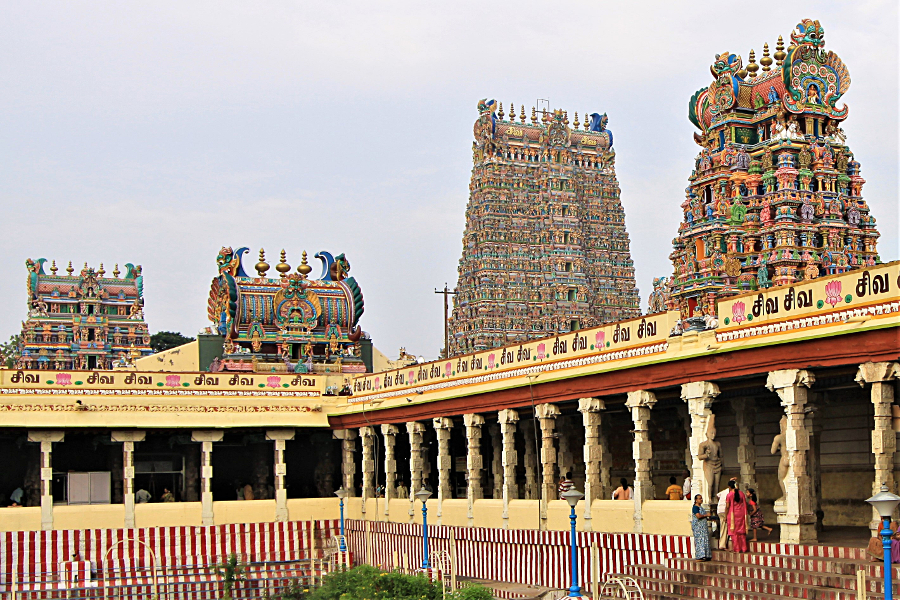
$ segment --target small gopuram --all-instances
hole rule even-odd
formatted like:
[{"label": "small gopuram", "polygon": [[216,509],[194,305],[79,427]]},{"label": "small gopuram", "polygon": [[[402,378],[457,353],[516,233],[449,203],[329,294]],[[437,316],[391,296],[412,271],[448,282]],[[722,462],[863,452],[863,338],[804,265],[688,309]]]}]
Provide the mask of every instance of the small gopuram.
[{"label": "small gopuram", "polygon": [[96,270],[86,264],[76,275],[70,261],[64,275],[59,273],[54,260],[48,273],[43,269],[47,259],[27,260],[28,319],[23,323],[21,337],[22,350],[17,368],[52,370],[75,369],[112,369],[115,363],[123,363],[151,353],[149,332],[143,316],[143,278],[140,265],[127,264],[123,279],[116,264],[112,278],[107,277],[103,265]]},{"label": "small gopuram", "polygon": [[699,130],[693,138],[701,146],[682,207],[684,214],[671,256],[674,266],[673,280],[660,286],[659,293],[669,288],[668,307],[680,310],[683,317],[715,315],[715,298],[832,275],[879,262],[875,244],[879,235],[862,194],[864,180],[841,125],[848,115],[848,107],[838,102],[851,85],[848,69],[835,52],[824,50],[824,30],[818,21],[804,19],[791,35],[791,43],[785,51],[781,35],[772,56],[766,43],[758,65],[753,49],[745,66],[740,56],[726,51],[717,55],[711,67],[713,82],[693,95],[689,104],[689,119]]},{"label": "small gopuram", "polygon": [[315,254],[322,262],[322,272],[318,280],[308,278],[312,270],[304,250],[301,263],[293,274],[283,249],[275,269],[277,276],[273,278],[265,276],[271,267],[265,260],[264,250],[260,250],[259,260],[253,267],[257,274],[253,276],[247,274],[242,265],[242,257],[249,249],[241,248],[235,252],[223,246],[216,259],[219,275],[212,282],[208,304],[208,315],[219,334],[225,336],[222,360],[216,362],[211,370],[273,372],[363,373],[367,371],[360,354],[360,342],[364,334],[357,324],[365,308],[362,292],[354,277],[347,277],[351,266],[342,253],[334,258],[328,251]]},{"label": "small gopuram", "polygon": [[478,102],[479,117],[474,126],[473,167],[451,329],[451,354],[460,354],[575,330],[639,315],[639,300],[614,165],[613,134],[607,127],[607,115],[585,113],[582,129],[576,112],[572,128],[565,110],[539,112],[532,108],[530,123],[526,123],[525,107],[521,105],[517,123],[514,104],[510,106],[509,119],[494,100]]}]

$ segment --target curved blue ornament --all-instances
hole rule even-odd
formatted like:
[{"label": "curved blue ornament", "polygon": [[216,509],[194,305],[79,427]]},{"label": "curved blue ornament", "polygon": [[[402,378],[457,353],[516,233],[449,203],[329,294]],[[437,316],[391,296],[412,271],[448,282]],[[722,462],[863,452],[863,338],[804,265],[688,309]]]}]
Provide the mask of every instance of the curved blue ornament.
[{"label": "curved blue ornament", "polygon": [[238,261],[238,264],[236,272],[236,276],[241,277],[249,277],[243,268],[243,255],[249,251],[249,247],[241,247],[235,252],[235,256]]},{"label": "curved blue ornament", "polygon": [[319,259],[322,261],[323,271],[318,280],[327,281],[332,281],[331,272],[331,267],[334,262],[334,259],[331,253],[326,251],[320,251],[313,256]]}]

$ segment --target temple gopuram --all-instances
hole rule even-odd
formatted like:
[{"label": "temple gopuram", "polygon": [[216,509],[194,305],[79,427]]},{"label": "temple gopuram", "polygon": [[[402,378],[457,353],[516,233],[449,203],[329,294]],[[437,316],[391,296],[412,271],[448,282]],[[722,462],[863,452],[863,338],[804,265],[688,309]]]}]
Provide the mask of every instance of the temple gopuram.
[{"label": "temple gopuram", "polygon": [[259,261],[253,266],[257,276],[248,275],[242,265],[242,257],[249,249],[241,247],[237,252],[223,246],[217,258],[219,276],[212,281],[208,305],[208,315],[219,334],[224,336],[223,355],[210,370],[312,373],[364,373],[366,367],[361,357],[360,344],[364,334],[357,324],[365,308],[361,289],[353,277],[347,277],[351,266],[342,253],[334,258],[328,251],[315,254],[322,262],[322,273],[318,280],[308,278],[312,270],[304,250],[301,263],[293,274],[282,249],[279,263],[274,267],[279,276],[272,278],[265,276],[271,266],[265,260],[264,250],[260,250]]},{"label": "temple gopuram", "polygon": [[604,114],[586,114],[582,130],[576,112],[573,129],[564,110],[538,112],[532,107],[530,123],[526,123],[525,106],[521,106],[517,123],[514,105],[507,121],[502,107],[493,100],[478,102],[479,117],[474,126],[473,164],[462,254],[451,325],[451,355],[460,354],[575,330],[639,315],[639,300],[614,165],[613,137]]},{"label": "temple gopuram", "polygon": [[851,85],[848,69],[834,52],[824,50],[824,30],[818,21],[806,19],[796,26],[786,51],[781,35],[772,57],[766,43],[758,65],[752,49],[746,67],[740,56],[729,52],[718,54],[711,68],[713,83],[695,93],[689,102],[689,119],[699,130],[693,138],[701,146],[682,207],[684,214],[671,256],[675,270],[671,281],[658,280],[650,303],[651,313],[667,307],[679,310],[683,317],[715,316],[715,298],[837,274],[878,263],[876,222],[862,196],[863,178],[841,125],[848,116],[848,106],[837,103]]},{"label": "temple gopuram", "polygon": [[107,277],[102,263],[97,271],[86,265],[76,274],[70,261],[65,274],[60,274],[54,260],[48,273],[43,269],[47,259],[27,260],[28,319],[23,323],[21,337],[22,350],[18,363],[19,368],[51,370],[74,369],[112,369],[116,363],[122,364],[151,353],[149,332],[143,316],[143,278],[140,265],[127,264],[123,279],[116,264],[112,278]]}]

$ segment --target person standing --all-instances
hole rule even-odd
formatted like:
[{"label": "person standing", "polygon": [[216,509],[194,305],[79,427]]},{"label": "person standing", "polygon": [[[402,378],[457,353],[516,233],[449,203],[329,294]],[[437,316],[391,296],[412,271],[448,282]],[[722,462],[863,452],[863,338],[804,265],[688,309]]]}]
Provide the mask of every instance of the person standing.
[{"label": "person standing", "polygon": [[148,503],[151,499],[151,495],[146,489],[140,488],[135,494],[135,501],[139,504]]},{"label": "person standing", "polygon": [[614,492],[612,496],[613,500],[632,500],[632,489],[625,478],[620,478],[620,485]]},{"label": "person standing", "polygon": [[682,487],[685,500],[690,500],[692,491],[692,479],[689,471],[686,468],[683,472],[683,476],[684,480]]},{"label": "person standing", "polygon": [[168,488],[164,488],[164,491],[161,497],[161,502],[175,502],[175,498],[172,492]]},{"label": "person standing", "polygon": [[728,540],[727,521],[726,517],[727,507],[727,496],[729,491],[728,487],[717,494],[717,507],[716,511],[718,520],[718,525],[719,541],[718,545],[720,549],[727,549]]},{"label": "person standing", "polygon": [[732,550],[735,552],[748,552],[747,531],[749,526],[747,497],[737,487],[736,482],[733,478],[729,483],[729,489],[726,502],[727,532],[732,538]]},{"label": "person standing", "polygon": [[574,482],[571,480],[572,474],[570,471],[565,473],[564,477],[561,478],[558,484],[558,496],[560,500],[564,500],[563,494],[575,488]]},{"label": "person standing", "polygon": [[702,507],[702,496],[699,494],[694,497],[694,503],[692,507],[692,517],[691,521],[695,547],[695,560],[702,561],[710,561],[712,557],[710,545],[708,520],[709,514]]},{"label": "person standing", "polygon": [[683,488],[677,485],[675,476],[671,476],[669,480],[670,485],[666,490],[666,494],[669,500],[683,500]]}]

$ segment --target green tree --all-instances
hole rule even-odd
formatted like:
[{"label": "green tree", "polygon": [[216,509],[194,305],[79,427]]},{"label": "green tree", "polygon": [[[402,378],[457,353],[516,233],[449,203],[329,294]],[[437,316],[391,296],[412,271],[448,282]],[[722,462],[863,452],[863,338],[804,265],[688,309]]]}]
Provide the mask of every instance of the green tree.
[{"label": "green tree", "polygon": [[162,331],[152,334],[150,345],[154,352],[160,352],[194,341],[195,338],[185,336],[178,332]]},{"label": "green tree", "polygon": [[241,563],[235,554],[231,554],[224,563],[219,564],[215,566],[215,573],[224,581],[224,591],[225,595],[223,600],[231,600],[234,587],[236,581],[243,579],[247,566]]},{"label": "green tree", "polygon": [[12,335],[6,343],[0,343],[0,364],[8,368],[13,368],[21,354],[21,348],[20,344],[21,340],[21,335]]}]

